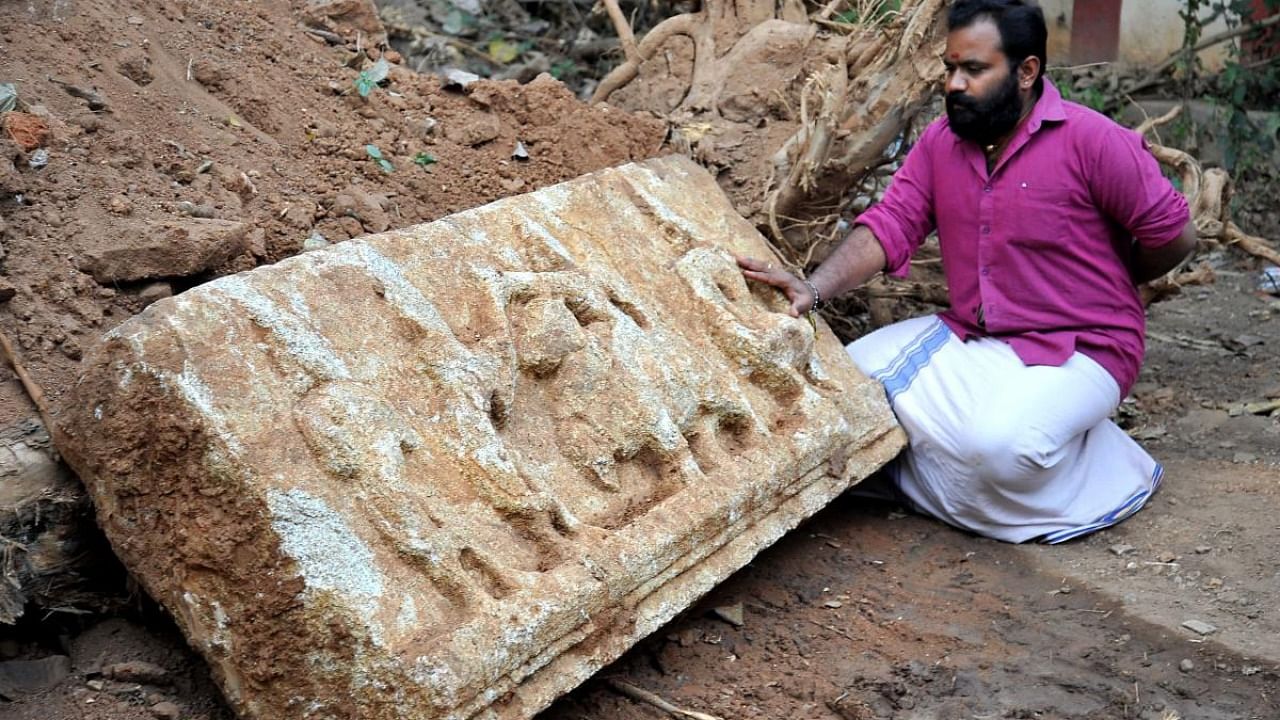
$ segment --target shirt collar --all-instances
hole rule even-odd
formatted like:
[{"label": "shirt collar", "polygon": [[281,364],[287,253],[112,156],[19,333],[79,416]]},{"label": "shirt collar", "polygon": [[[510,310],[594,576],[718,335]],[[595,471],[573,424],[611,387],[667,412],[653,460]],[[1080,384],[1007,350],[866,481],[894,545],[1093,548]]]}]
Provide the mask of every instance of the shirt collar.
[{"label": "shirt collar", "polygon": [[1043,86],[1040,98],[1038,99],[1026,124],[1027,129],[1031,133],[1038,131],[1044,122],[1057,122],[1066,120],[1065,106],[1060,92],[1048,77],[1043,77]]}]

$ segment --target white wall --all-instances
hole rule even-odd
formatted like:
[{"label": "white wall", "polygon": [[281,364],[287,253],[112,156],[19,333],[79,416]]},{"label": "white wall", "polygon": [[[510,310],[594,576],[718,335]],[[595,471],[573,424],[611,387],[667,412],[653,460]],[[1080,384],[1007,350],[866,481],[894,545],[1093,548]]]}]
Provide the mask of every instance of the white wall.
[{"label": "white wall", "polygon": [[[1137,65],[1156,65],[1182,46],[1184,28],[1178,13],[1185,5],[1185,0],[1123,0],[1119,44],[1119,61]],[[1070,38],[1073,15],[1073,0],[1040,0],[1048,28],[1049,66],[1061,66],[1069,63]],[[1228,53],[1229,45],[1224,43],[1201,53],[1201,60],[1209,70],[1220,68]],[[1202,38],[1227,30],[1225,21],[1221,19],[1202,30]]]}]

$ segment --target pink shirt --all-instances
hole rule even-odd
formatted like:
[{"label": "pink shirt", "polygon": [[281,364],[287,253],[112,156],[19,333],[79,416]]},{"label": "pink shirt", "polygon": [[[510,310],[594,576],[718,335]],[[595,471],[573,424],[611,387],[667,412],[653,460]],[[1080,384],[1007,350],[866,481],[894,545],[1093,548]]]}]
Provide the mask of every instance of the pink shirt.
[{"label": "pink shirt", "polygon": [[952,306],[940,316],[962,340],[991,335],[1008,343],[1026,365],[1061,365],[1077,350],[1101,364],[1116,380],[1124,396],[1136,379],[1144,351],[1145,313],[1127,267],[1132,241],[1150,249],[1174,241],[1190,218],[1187,203],[1165,178],[1140,136],[1087,108],[1064,100],[1046,77],[1042,95],[990,174],[981,147],[953,135],[945,115],[928,127],[895,176],[883,200],[855,220],[873,232],[886,251],[888,273],[905,278],[911,256],[930,232],[937,229]]}]

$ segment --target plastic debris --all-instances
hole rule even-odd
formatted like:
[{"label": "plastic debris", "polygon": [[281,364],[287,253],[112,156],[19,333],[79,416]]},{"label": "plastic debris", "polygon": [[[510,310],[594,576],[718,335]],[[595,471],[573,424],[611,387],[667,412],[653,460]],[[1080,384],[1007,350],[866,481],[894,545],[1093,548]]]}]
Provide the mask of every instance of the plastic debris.
[{"label": "plastic debris", "polygon": [[49,161],[49,155],[48,150],[44,148],[40,148],[33,152],[28,159],[28,165],[33,169],[39,169],[48,165]]},{"label": "plastic debris", "polygon": [[1256,286],[1259,291],[1272,295],[1280,296],[1280,267],[1272,266],[1268,266],[1262,270],[1258,276]]},{"label": "plastic debris", "polygon": [[512,158],[519,160],[529,160],[529,153],[523,143],[518,141],[512,153]]},{"label": "plastic debris", "polygon": [[455,68],[446,68],[441,71],[440,75],[445,82],[445,87],[456,87],[464,89],[471,84],[481,79],[479,75]]},{"label": "plastic debris", "polygon": [[4,112],[11,111],[16,109],[18,97],[15,85],[11,83],[0,83],[0,112]]}]

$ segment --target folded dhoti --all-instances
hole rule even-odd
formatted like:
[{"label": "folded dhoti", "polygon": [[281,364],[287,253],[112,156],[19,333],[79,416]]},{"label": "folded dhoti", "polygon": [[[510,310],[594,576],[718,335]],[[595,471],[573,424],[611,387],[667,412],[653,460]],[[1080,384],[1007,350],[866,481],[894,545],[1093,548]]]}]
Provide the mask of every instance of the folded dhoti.
[{"label": "folded dhoti", "polygon": [[1119,522],[1139,510],[1159,486],[1163,468],[1109,418],[1121,400],[1116,380],[1099,364],[1077,351],[1063,366],[1026,366],[1008,345],[992,337],[961,341],[937,316],[926,316],[884,327],[847,346],[847,351],[864,373],[880,381],[909,439],[909,447],[885,469],[900,494],[919,511],[983,535],[1015,543],[1035,539],[1051,543],[1062,542]]}]

